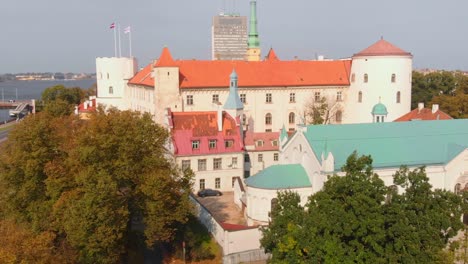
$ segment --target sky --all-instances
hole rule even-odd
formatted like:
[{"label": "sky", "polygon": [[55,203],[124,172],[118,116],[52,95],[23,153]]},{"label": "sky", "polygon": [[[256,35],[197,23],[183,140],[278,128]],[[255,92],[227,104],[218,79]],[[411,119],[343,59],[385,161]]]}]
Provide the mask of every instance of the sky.
[{"label": "sky", "polygon": [[[122,29],[131,25],[132,33],[132,50],[141,67],[158,58],[163,47],[167,46],[175,59],[210,59],[211,41],[211,21],[220,11],[235,12],[249,16],[249,0],[135,0],[74,0],[2,0],[0,12],[0,73],[39,72],[95,72],[95,57],[112,57],[114,53],[114,33],[109,27],[112,22],[120,24]],[[362,0],[351,1],[347,0],[257,0],[258,27],[263,56],[272,46],[280,59],[287,60],[296,56],[300,59],[312,59],[319,55],[334,59],[349,57],[377,41],[382,37],[397,46],[412,53],[414,68],[430,68],[452,70],[468,70],[468,36],[467,32],[468,18],[468,0],[450,0],[446,1],[432,0],[421,1],[399,0],[388,1]],[[129,37],[121,32],[122,56],[129,56]]]}]

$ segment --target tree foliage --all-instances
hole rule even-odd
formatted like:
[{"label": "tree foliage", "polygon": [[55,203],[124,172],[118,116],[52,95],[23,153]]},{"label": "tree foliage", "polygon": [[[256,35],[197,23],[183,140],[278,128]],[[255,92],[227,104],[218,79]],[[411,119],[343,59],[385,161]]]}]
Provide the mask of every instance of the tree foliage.
[{"label": "tree foliage", "polygon": [[322,190],[311,196],[303,209],[299,204],[299,196],[293,193],[278,193],[278,206],[272,210],[272,220],[269,226],[263,230],[263,238],[260,242],[267,252],[272,252],[272,263],[432,263],[440,261],[441,252],[448,243],[449,238],[453,237],[462,226],[460,219],[463,210],[461,197],[451,192],[440,190],[432,190],[423,168],[411,170],[403,166],[394,176],[394,184],[403,192],[399,193],[395,187],[386,187],[381,179],[373,172],[371,156],[358,157],[355,152],[348,159],[343,169],[345,176],[331,176]]},{"label": "tree foliage", "polygon": [[58,85],[49,87],[44,90],[41,96],[41,101],[38,105],[43,109],[40,109],[50,114],[55,117],[66,115],[70,115],[72,113],[75,106],[80,104],[81,100],[86,96],[87,92],[78,87],[74,87],[68,88],[62,85]]},{"label": "tree foliage", "polygon": [[308,124],[329,124],[336,115],[340,107],[339,103],[337,101],[327,97],[321,97],[319,101],[311,101],[305,105],[305,122]]},{"label": "tree foliage", "polygon": [[419,102],[422,102],[430,105],[435,104],[439,104],[440,109],[454,118],[468,118],[468,76],[465,75],[459,72],[453,72],[443,71],[425,74],[417,72],[413,72],[412,83],[412,109],[416,108]]},{"label": "tree foliage", "polygon": [[147,245],[151,246],[160,241],[171,241],[178,225],[185,222],[190,211],[189,195],[192,175],[180,171],[170,157],[164,146],[168,139],[168,131],[154,123],[149,115],[142,115],[137,112],[99,109],[88,121],[82,121],[73,116],[56,117],[46,111],[27,118],[12,131],[0,160],[0,190],[6,191],[0,197],[0,217],[15,219],[21,223],[31,226],[34,233],[53,232],[56,241],[69,244],[78,254],[81,263],[115,263],[126,253],[128,246],[128,237],[130,232],[144,232]]}]

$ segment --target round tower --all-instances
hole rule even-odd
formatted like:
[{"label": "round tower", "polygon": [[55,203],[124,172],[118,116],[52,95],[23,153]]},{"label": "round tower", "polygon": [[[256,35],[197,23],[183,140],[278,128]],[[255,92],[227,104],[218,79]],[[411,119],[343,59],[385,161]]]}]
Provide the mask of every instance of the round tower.
[{"label": "round tower", "polygon": [[[411,110],[412,54],[405,51],[382,39],[360,52],[355,54],[352,58],[352,65],[350,75],[350,86],[347,92],[345,107],[343,118],[343,123],[365,123],[376,122],[375,114],[373,116],[373,107],[379,104],[383,105],[386,109],[387,113],[384,118],[384,122],[390,122],[407,113]],[[378,120],[382,120],[380,116]]]},{"label": "round tower", "polygon": [[137,62],[135,58],[121,57],[101,57],[96,59],[96,68],[97,94],[96,103],[108,106],[113,106],[121,110],[128,110],[128,105],[126,93],[128,92],[127,85],[128,80],[134,76],[137,70]]}]

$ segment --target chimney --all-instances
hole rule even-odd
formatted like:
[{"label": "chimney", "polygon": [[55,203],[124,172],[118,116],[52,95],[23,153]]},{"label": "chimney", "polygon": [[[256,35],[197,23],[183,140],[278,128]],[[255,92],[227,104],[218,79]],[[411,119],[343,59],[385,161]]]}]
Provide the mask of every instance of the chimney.
[{"label": "chimney", "polygon": [[432,107],[432,112],[433,114],[439,110],[439,105],[437,104],[433,104]]},{"label": "chimney", "polygon": [[218,105],[217,116],[217,120],[218,130],[220,133],[223,129],[223,124],[222,122],[223,118],[222,113],[223,115],[222,106],[220,105]]}]

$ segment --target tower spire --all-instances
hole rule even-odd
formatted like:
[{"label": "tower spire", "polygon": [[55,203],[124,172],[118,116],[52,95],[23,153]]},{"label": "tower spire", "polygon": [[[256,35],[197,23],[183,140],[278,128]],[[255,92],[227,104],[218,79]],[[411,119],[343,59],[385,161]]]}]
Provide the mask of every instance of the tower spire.
[{"label": "tower spire", "polygon": [[248,44],[247,57],[248,61],[260,61],[261,56],[259,36],[257,26],[256,2],[256,1],[257,0],[251,0],[250,3],[250,22],[249,27]]}]

